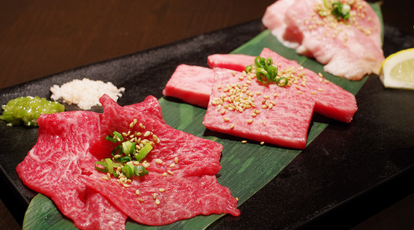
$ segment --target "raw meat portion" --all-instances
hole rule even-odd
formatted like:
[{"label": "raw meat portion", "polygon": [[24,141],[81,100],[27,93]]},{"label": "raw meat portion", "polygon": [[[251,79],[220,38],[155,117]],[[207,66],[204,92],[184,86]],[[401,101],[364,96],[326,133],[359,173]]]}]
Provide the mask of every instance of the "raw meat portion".
[{"label": "raw meat portion", "polygon": [[[215,142],[197,137],[175,129],[167,125],[157,116],[145,115],[141,112],[134,113],[131,111],[147,111],[146,106],[158,103],[154,97],[148,97],[145,103],[135,106],[121,107],[108,97],[104,96],[99,100],[104,107],[104,112],[101,118],[103,124],[101,128],[101,140],[97,143],[103,142],[103,137],[115,130],[119,132],[142,133],[151,132],[149,136],[141,135],[142,139],[155,140],[152,135],[156,135],[161,142],[155,144],[151,151],[143,160],[151,164],[148,168],[149,174],[143,177],[131,177],[132,181],[125,187],[112,177],[108,180],[104,180],[100,177],[107,175],[94,170],[93,162],[84,162],[82,178],[87,186],[99,192],[113,203],[117,208],[121,209],[130,217],[138,222],[149,225],[159,225],[168,224],[178,220],[192,217],[200,214],[205,215],[216,213],[228,213],[237,216],[241,213],[237,208],[237,200],[231,196],[229,189],[218,184],[215,176],[221,168],[219,160],[221,155],[222,146]],[[161,110],[158,104],[153,111],[157,114],[161,114]],[[130,128],[130,124],[134,118],[138,123]],[[156,160],[162,160],[162,163],[156,163]],[[135,194],[138,188],[139,195]],[[108,151],[107,157],[111,156]]]},{"label": "raw meat portion", "polygon": [[206,108],[208,103],[209,98],[211,91],[211,87],[214,81],[214,76],[212,70],[208,68],[197,66],[193,66],[182,64],[178,66],[168,82],[162,93],[166,96],[170,96],[178,98],[188,103]]},{"label": "raw meat portion", "polygon": [[[311,96],[311,98],[315,100],[315,112],[319,113],[330,118],[336,119],[336,120],[348,123],[352,120],[353,116],[357,110],[357,106],[355,96],[347,91],[323,78],[309,69],[304,68],[300,71],[306,74],[306,84],[303,85],[301,80],[296,84],[300,88],[294,87],[289,87],[289,89],[295,93],[299,90],[303,93]],[[290,66],[294,66],[297,70],[301,66],[295,61],[289,60],[283,57],[269,49],[264,48],[260,55],[262,57],[271,57],[276,64],[281,64],[279,68],[284,70]]]},{"label": "raw meat portion", "polygon": [[[103,130],[111,130],[121,132],[128,132],[129,126],[133,119],[139,117],[143,121],[148,120],[158,120],[163,121],[161,109],[159,102],[152,96],[148,96],[143,102],[125,106],[123,108],[123,115],[118,117],[118,107],[112,106],[104,110],[103,114],[100,115],[100,128],[101,132],[99,133],[97,138],[93,140],[89,149],[90,153],[96,157],[96,158],[101,159],[108,157],[113,149],[118,145],[105,139],[107,135],[112,135],[112,132],[108,133],[101,131]],[[100,102],[105,101],[110,104],[112,100],[108,101],[109,96],[105,95],[100,98]],[[129,119],[124,119],[127,117]]]},{"label": "raw meat portion", "polygon": [[74,222],[76,227],[83,229],[125,229],[125,223],[127,216],[110,204],[107,199],[102,196],[94,190],[90,190],[78,179],[81,173],[80,164],[83,160],[96,161],[97,159],[90,155],[87,151],[90,145],[91,141],[97,138],[99,133],[99,115],[96,113],[75,111],[77,112],[64,112],[53,114],[41,115],[37,121],[39,125],[39,134],[37,143],[28,154],[25,158],[23,162],[18,165],[16,169],[19,176],[25,185],[34,190],[50,197],[65,216],[71,218]]},{"label": "raw meat portion", "polygon": [[[254,108],[245,109],[242,113],[238,110],[225,110],[224,114],[222,113],[224,106],[211,104],[215,99],[220,98],[226,87],[236,84],[242,85],[246,83],[247,79],[238,79],[243,74],[239,72],[234,76],[231,70],[215,68],[215,75],[216,80],[213,86],[211,98],[203,123],[209,129],[215,131],[245,138],[257,141],[293,148],[303,149],[306,147],[307,133],[313,112],[315,102],[312,98],[306,97],[297,93],[294,94],[284,88],[271,84],[264,85],[253,79],[246,93],[250,91],[255,94],[253,102],[260,113],[253,112]],[[262,103],[266,96],[270,97],[268,98],[267,103],[275,102],[275,106],[265,109],[261,109]],[[245,94],[240,97],[245,97]],[[234,89],[237,87],[230,87]],[[277,93],[276,97],[273,96]],[[252,114],[255,114],[253,118]]]},{"label": "raw meat portion", "polygon": [[280,0],[268,7],[262,21],[265,26],[269,28],[282,44],[295,49],[298,53],[306,56],[313,57],[319,62],[325,65],[324,70],[338,76],[353,80],[359,80],[366,74],[374,73],[378,74],[379,69],[384,57],[381,47],[381,24],[378,17],[370,6],[365,1],[359,0],[354,0],[351,9],[351,15],[349,23],[338,22],[332,14],[325,17],[320,16],[315,9],[322,7],[323,3],[322,0]]},{"label": "raw meat portion", "polygon": [[242,72],[245,68],[245,67],[254,63],[254,61],[255,57],[253,56],[238,54],[216,54],[208,56],[208,64],[210,68],[224,68]]},{"label": "raw meat portion", "polygon": [[357,109],[355,97],[350,93],[313,72],[299,65],[294,61],[288,60],[266,48],[261,53],[261,57],[271,57],[279,69],[279,77],[290,72],[299,78],[290,86],[280,87],[275,84],[264,84],[259,82],[254,78],[249,80],[249,76],[237,71],[235,75],[232,70],[220,69],[215,69],[215,82],[213,86],[209,105],[203,123],[208,129],[261,142],[274,144],[286,147],[302,149],[306,147],[307,133],[313,111],[344,122],[350,122]]}]

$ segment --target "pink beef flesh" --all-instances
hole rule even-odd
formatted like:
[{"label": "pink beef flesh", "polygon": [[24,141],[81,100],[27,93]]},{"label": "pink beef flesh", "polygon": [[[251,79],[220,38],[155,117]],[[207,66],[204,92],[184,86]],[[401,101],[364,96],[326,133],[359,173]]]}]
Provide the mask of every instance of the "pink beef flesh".
[{"label": "pink beef flesh", "polygon": [[99,131],[99,114],[91,112],[66,112],[51,114],[41,115],[37,121],[39,126],[39,133],[38,140],[36,144],[21,163],[16,168],[17,172],[23,183],[30,188],[51,198],[64,215],[70,218],[74,221],[75,226],[81,229],[125,229],[125,223],[127,216],[117,209],[105,198],[94,190],[88,189],[83,182],[80,181],[81,170],[80,165],[84,160],[95,161],[98,160],[88,153],[88,149],[92,141],[98,137]]},{"label": "pink beef flesh", "polygon": [[208,56],[208,64],[210,68],[224,68],[242,72],[245,68],[245,67],[254,63],[255,58],[256,57],[247,55],[239,54],[216,54]]},{"label": "pink beef flesh", "polygon": [[[313,9],[316,3],[322,4],[322,0],[279,0],[267,8],[262,20],[263,24],[271,30],[281,43],[288,47],[296,49],[298,53],[306,56],[313,57],[319,62],[325,65],[324,70],[337,76],[346,78],[352,80],[359,80],[366,74],[374,73],[378,74],[379,69],[384,57],[381,45],[381,24],[379,19],[372,8],[364,1],[359,1],[361,6],[364,17],[358,16],[356,8],[352,8],[350,12],[356,15],[352,20],[351,26],[344,24],[340,24],[333,29],[331,28],[329,23],[322,23],[316,24],[317,21],[323,22],[324,18],[319,16]],[[311,28],[315,24],[317,28]],[[312,15],[316,15],[314,20]]]},{"label": "pink beef flesh", "polygon": [[[309,69],[303,68],[303,71],[306,76],[306,86],[302,86],[301,81],[298,82],[299,89],[292,87],[287,88],[294,94],[299,90],[310,97],[315,100],[315,112],[319,113],[330,118],[347,123],[351,122],[354,114],[357,110],[356,100],[354,95],[329,81],[326,81],[317,74]],[[262,57],[271,57],[276,64],[281,64],[281,69],[285,69],[289,66],[293,66],[297,69],[300,65],[295,61],[289,60],[283,57],[269,49],[264,48],[260,55]],[[313,91],[316,94],[312,94]]]},{"label": "pink beef flesh", "polygon": [[[249,89],[253,92],[261,92],[261,94],[255,96],[254,102],[257,108],[261,112],[252,118],[253,107],[242,112],[228,110],[223,114],[218,110],[218,106],[209,103],[203,123],[205,127],[211,130],[257,141],[293,148],[303,149],[306,147],[307,133],[313,112],[315,102],[311,99],[298,94],[293,94],[281,87],[279,87],[274,84],[263,85],[254,80],[249,84]],[[223,91],[218,89],[219,84],[223,90],[226,85],[239,84],[245,84],[247,79],[241,80],[238,78],[243,74],[238,72],[234,76],[232,70],[215,68],[215,75],[216,80],[212,90],[211,100],[221,96]],[[263,109],[260,107],[266,95],[270,97],[276,104],[272,109]],[[248,119],[253,119],[252,123],[248,123]],[[273,97],[274,93],[277,93],[277,98]],[[224,118],[229,118],[229,121],[225,121]],[[235,128],[230,128],[233,123]]]},{"label": "pink beef flesh", "polygon": [[[51,197],[63,214],[73,220],[77,228],[84,229],[125,229],[125,222],[128,216],[141,223],[151,225],[162,225],[199,215],[227,213],[237,216],[241,214],[237,207],[237,201],[231,194],[229,189],[218,184],[215,176],[221,168],[219,161],[223,147],[218,143],[200,138],[174,129],[164,123],[160,106],[156,98],[149,96],[141,103],[123,107],[119,106],[105,94],[100,100],[105,109],[103,114],[80,111],[41,115],[38,120],[39,128],[39,136],[36,144],[16,169],[20,178],[30,188]],[[115,145],[105,139],[107,134],[111,134],[114,130],[122,132],[127,130],[135,117],[137,124],[132,131],[152,130],[161,140],[144,160],[150,163],[149,174],[143,177],[133,179],[130,188],[124,188],[113,177],[108,181],[102,179],[106,174],[97,171],[94,166],[95,162],[110,156],[111,151]],[[152,193],[157,193],[160,204],[156,206]],[[179,160],[174,167],[170,167],[176,156]],[[155,159],[160,159],[165,163],[161,164],[155,163]],[[139,123],[144,124],[146,129],[140,129]],[[140,196],[135,195],[136,189],[140,189]],[[162,176],[168,169],[171,173],[166,176]],[[166,192],[160,192],[158,188],[164,188]],[[143,202],[136,199],[143,198]],[[151,134],[148,138],[153,138]]]},{"label": "pink beef flesh", "polygon": [[[271,57],[274,63],[278,65],[279,70],[284,70],[289,67],[293,67],[298,71],[304,72],[306,77],[306,83],[302,84],[302,79],[298,80],[298,83],[291,86],[284,87],[280,87],[275,84],[263,84],[254,79],[249,84],[247,79],[240,71],[233,75],[233,71],[225,69],[215,69],[215,82],[213,86],[209,105],[203,123],[208,129],[261,142],[269,143],[292,148],[303,149],[306,147],[307,133],[313,111],[315,111],[324,115],[345,122],[350,122],[357,109],[355,97],[350,93],[344,90],[338,86],[322,78],[315,73],[298,65],[296,61],[292,61],[284,58],[269,49],[264,48],[260,56],[265,58]],[[224,114],[222,113],[224,105],[229,103],[224,101],[220,107],[213,102],[229,91],[224,92],[225,88],[239,83],[241,89],[243,84],[248,85],[248,90],[255,93],[254,102],[260,113],[253,117],[253,108],[248,108],[242,112],[234,110],[226,110]],[[271,108],[261,108],[263,100],[266,100],[267,104],[274,102],[275,105]],[[253,119],[252,124],[247,121]],[[264,98],[267,95],[268,99]]]},{"label": "pink beef flesh", "polygon": [[[82,164],[83,170],[82,178],[89,188],[98,191],[118,208],[122,210],[135,221],[149,225],[159,225],[168,224],[181,219],[186,219],[200,214],[205,215],[216,213],[228,213],[237,216],[241,213],[237,208],[237,201],[231,194],[229,189],[218,184],[215,176],[220,170],[220,158],[222,146],[215,142],[197,137],[175,129],[165,124],[159,116],[145,116],[141,113],[132,111],[142,111],[148,109],[140,107],[158,103],[154,97],[147,98],[145,103],[135,106],[121,107],[108,97],[104,96],[99,100],[104,107],[104,112],[101,118],[102,123],[100,139],[94,145],[105,142],[104,137],[115,130],[123,132],[127,131],[144,133],[149,130],[160,139],[160,143],[155,143],[153,150],[144,158],[151,165],[147,169],[150,173],[143,177],[133,177],[129,188],[123,188],[113,176],[108,182],[100,178],[106,174],[95,171],[92,162]],[[133,119],[137,119],[137,124],[133,128],[129,126]],[[161,203],[155,205],[154,192]],[[160,105],[153,107],[159,109],[156,114],[161,113]],[[156,158],[162,160],[162,164],[155,163]],[[166,192],[160,192],[159,188],[164,188]],[[146,137],[152,141],[152,135]],[[109,158],[110,151],[105,152]],[[135,192],[139,189],[139,197]],[[177,156],[178,163],[174,162]],[[139,127],[140,122],[144,128]],[[139,202],[138,198],[144,200]],[[175,167],[170,167],[174,163]],[[162,175],[167,172],[167,176]]]},{"label": "pink beef flesh", "polygon": [[178,66],[168,82],[163,92],[164,96],[170,96],[178,98],[188,103],[199,106],[205,108],[207,107],[208,102],[211,91],[211,87],[213,83],[214,79],[213,71],[208,68],[197,66],[193,66],[182,64]]}]

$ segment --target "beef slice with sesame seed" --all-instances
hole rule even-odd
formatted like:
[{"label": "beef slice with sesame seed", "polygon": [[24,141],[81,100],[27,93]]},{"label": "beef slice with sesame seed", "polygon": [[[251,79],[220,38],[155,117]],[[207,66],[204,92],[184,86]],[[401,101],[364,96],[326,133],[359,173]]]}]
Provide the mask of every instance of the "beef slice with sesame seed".
[{"label": "beef slice with sesame seed", "polygon": [[264,47],[260,57],[271,57],[278,68],[280,75],[291,73],[292,79],[297,79],[284,87],[279,86],[274,83],[262,83],[242,72],[236,72],[225,69],[215,69],[215,80],[206,114],[203,123],[205,127],[211,130],[257,141],[291,148],[304,149],[306,145],[308,128],[314,111],[331,118],[344,122],[350,122],[357,109],[355,96],[308,69],[302,67],[295,61],[289,60]]},{"label": "beef slice with sesame seed", "polygon": [[[141,140],[146,139],[153,142],[153,148],[141,162],[147,162],[150,166],[146,168],[150,173],[142,177],[133,176],[130,183],[121,183],[112,176],[108,181],[101,178],[107,174],[96,171],[92,162],[82,162],[83,173],[82,179],[89,188],[97,191],[112,202],[114,206],[121,210],[135,221],[149,225],[159,225],[168,224],[178,220],[190,218],[197,215],[203,215],[223,213],[229,213],[236,216],[241,213],[237,208],[237,201],[231,194],[229,189],[218,184],[215,176],[221,168],[219,160],[221,155],[222,145],[175,129],[165,124],[159,116],[154,116],[140,112],[134,113],[130,110],[145,111],[152,109],[153,113],[157,114],[161,113],[161,109],[156,98],[150,96],[142,103],[135,106],[120,106],[107,96],[103,96],[100,101],[104,108],[104,112],[100,120],[107,125],[102,126],[100,140],[109,142],[103,138],[108,133],[118,130],[123,132],[140,133],[150,132],[159,138],[159,143],[153,141],[152,134],[144,138],[141,134]],[[137,120],[136,125],[130,126],[133,119]],[[107,152],[105,157],[110,157],[110,151]],[[139,189],[139,195],[135,192]],[[166,190],[160,193],[160,189]],[[157,198],[153,197],[155,192]]]},{"label": "beef slice with sesame seed", "polygon": [[274,63],[278,65],[281,64],[280,69],[285,69],[290,66],[297,68],[301,68],[300,72],[304,73],[306,77],[306,84],[302,85],[303,81],[301,78],[298,82],[298,90],[295,86],[286,88],[294,93],[300,90],[304,94],[308,95],[315,100],[315,112],[330,118],[343,122],[348,123],[352,121],[353,116],[357,110],[357,103],[354,95],[335,84],[323,78],[324,77],[308,69],[302,67],[295,61],[289,60],[281,56],[268,48],[264,48],[259,56],[264,57],[271,57]]},{"label": "beef slice with sesame seed", "polygon": [[[222,93],[228,95],[229,91],[224,92],[226,88],[237,88],[237,84],[241,86],[241,90],[247,79],[241,80],[242,73],[238,72],[234,76],[231,70],[215,68],[215,75],[216,80],[213,86],[210,102],[203,123],[209,129],[215,131],[262,142],[293,148],[303,149],[306,145],[308,127],[310,123],[315,103],[311,98],[297,93],[292,93],[285,88],[277,86],[274,84],[263,84],[253,79],[248,86],[248,90],[240,96],[236,96],[231,103],[224,101],[223,105],[214,105],[211,103],[214,99],[221,98]],[[235,109],[225,109],[224,105],[235,104],[245,99],[251,98],[254,105],[250,108],[246,108],[242,111]],[[247,92],[250,92],[252,96],[246,96]],[[263,105],[268,105],[266,109],[262,108]],[[221,90],[218,89],[218,85],[221,85]],[[228,122],[223,119],[228,117]],[[268,96],[268,100],[263,98]],[[271,103],[271,108],[268,107]]]}]

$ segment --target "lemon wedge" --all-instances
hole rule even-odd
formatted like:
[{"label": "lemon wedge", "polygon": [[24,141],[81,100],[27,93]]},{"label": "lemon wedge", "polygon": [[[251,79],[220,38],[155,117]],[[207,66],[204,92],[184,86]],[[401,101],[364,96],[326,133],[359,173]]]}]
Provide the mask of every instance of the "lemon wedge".
[{"label": "lemon wedge", "polygon": [[408,49],[400,51],[391,55],[384,60],[381,66],[379,75],[381,81],[386,88],[412,89],[414,89],[414,48],[410,48],[412,49]]}]

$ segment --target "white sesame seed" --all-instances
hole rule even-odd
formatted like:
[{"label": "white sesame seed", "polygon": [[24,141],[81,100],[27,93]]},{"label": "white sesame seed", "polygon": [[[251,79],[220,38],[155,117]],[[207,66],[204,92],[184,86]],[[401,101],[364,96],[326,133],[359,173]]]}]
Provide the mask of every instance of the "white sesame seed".
[{"label": "white sesame seed", "polygon": [[173,163],[168,167],[175,167],[175,164]]},{"label": "white sesame seed", "polygon": [[144,137],[148,137],[151,133],[150,131],[146,131],[144,134]]},{"label": "white sesame seed", "polygon": [[150,166],[150,163],[149,163],[145,161],[142,163],[142,164],[144,168],[146,168]]},{"label": "white sesame seed", "polygon": [[266,142],[261,142],[260,145],[264,145],[265,143]]},{"label": "white sesame seed", "polygon": [[104,180],[109,180],[109,178],[105,176],[100,177]]},{"label": "white sesame seed", "polygon": [[160,202],[157,198],[155,201],[156,206],[157,205],[161,204],[160,203]]},{"label": "white sesame seed", "polygon": [[235,125],[234,124],[233,122],[230,127],[230,129],[233,129]]},{"label": "white sesame seed", "polygon": [[159,188],[159,192],[165,192],[165,189],[163,188]]},{"label": "white sesame seed", "polygon": [[127,188],[131,186],[127,184],[123,184],[123,186]]},{"label": "white sesame seed", "polygon": [[155,162],[159,164],[163,164],[163,161],[160,159],[155,159]]},{"label": "white sesame seed", "polygon": [[223,118],[225,122],[229,122],[230,119],[226,117],[224,118]]},{"label": "white sesame seed", "polygon": [[171,171],[169,170],[168,170],[166,171],[171,175],[175,174]]},{"label": "white sesame seed", "polygon": [[178,162],[178,157],[174,157],[176,158],[174,160],[177,165]]},{"label": "white sesame seed", "polygon": [[253,121],[253,119],[250,119],[247,121],[250,125]]},{"label": "white sesame seed", "polygon": [[165,171],[162,175],[165,177],[166,175],[167,177],[167,173]]},{"label": "white sesame seed", "polygon": [[243,144],[247,143],[247,140],[243,140],[241,141]]},{"label": "white sesame seed", "polygon": [[137,194],[135,195],[140,195],[140,193],[138,189],[137,189],[135,193]]},{"label": "white sesame seed", "polygon": [[155,200],[157,197],[157,193],[153,193],[153,199]]}]

